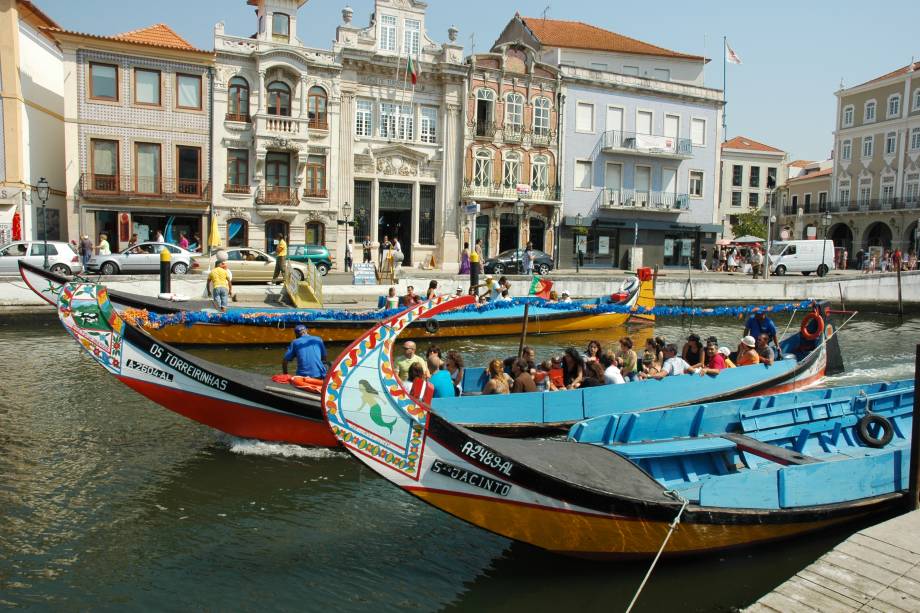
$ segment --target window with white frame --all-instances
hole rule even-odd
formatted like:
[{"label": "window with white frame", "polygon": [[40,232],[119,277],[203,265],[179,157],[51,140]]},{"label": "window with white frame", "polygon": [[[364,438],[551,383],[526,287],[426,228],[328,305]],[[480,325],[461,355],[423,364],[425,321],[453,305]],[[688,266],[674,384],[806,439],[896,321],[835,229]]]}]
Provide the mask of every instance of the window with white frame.
[{"label": "window with white frame", "polygon": [[850,160],[852,155],[852,142],[850,139],[842,140],[841,147],[841,160]]},{"label": "window with white frame", "polygon": [[639,134],[646,134],[651,135],[653,132],[653,113],[650,111],[643,111],[637,111],[636,124],[636,132]]},{"label": "window with white frame", "polygon": [[533,158],[531,165],[531,189],[534,191],[543,191],[547,189],[548,179],[548,157],[540,155]]},{"label": "window with white frame", "polygon": [[706,119],[693,118],[691,121],[691,130],[692,146],[706,146]]},{"label": "window with white frame", "polygon": [[380,137],[389,139],[396,138],[396,131],[398,110],[398,106],[393,103],[380,103]]},{"label": "window with white frame", "polygon": [[910,148],[912,151],[920,150],[920,127],[916,127],[911,129]]},{"label": "window with white frame", "polygon": [[508,94],[506,98],[505,115],[505,124],[518,127],[523,126],[523,109],[524,99],[522,95],[514,92]]},{"label": "window with white frame", "polygon": [[913,98],[913,110],[920,110],[920,87],[914,91]]},{"label": "window with white frame", "polygon": [[842,127],[849,127],[853,125],[854,121],[854,105],[845,106],[843,110]]},{"label": "window with white frame", "polygon": [[438,109],[434,107],[421,107],[420,135],[420,141],[426,143],[435,143],[436,139],[438,115]]},{"label": "window with white frame", "polygon": [[357,99],[356,104],[355,132],[357,136],[363,136],[367,137],[372,136],[373,130],[373,102],[366,99]]},{"label": "window with white frame", "polygon": [[908,202],[917,202],[920,198],[920,173],[912,173],[906,175],[905,186],[905,200]]},{"label": "window with white frame", "polygon": [[576,108],[576,132],[594,132],[594,104],[583,102],[578,102]]},{"label": "window with white frame", "polygon": [[420,35],[420,21],[413,19],[404,19],[404,38],[403,53],[413,57],[417,57],[419,53]]},{"label": "window with white frame", "polygon": [[858,199],[858,204],[862,207],[868,206],[869,202],[871,199],[871,179],[861,179],[859,184]]},{"label": "window with white frame", "polygon": [[895,94],[888,97],[888,101],[887,110],[887,117],[888,119],[900,117],[901,98],[899,94]]},{"label": "window with white frame", "polygon": [[548,136],[550,129],[550,102],[548,98],[543,97],[539,97],[534,100],[533,113],[533,132],[535,135]]},{"label": "window with white frame", "polygon": [[691,197],[703,197],[703,187],[704,175],[703,171],[697,171],[691,170],[689,173],[689,191]]},{"label": "window with white frame", "polygon": [[519,153],[515,152],[509,152],[505,154],[503,164],[503,187],[507,189],[515,188],[520,183],[521,173],[521,158]]},{"label": "window with white frame", "polygon": [[492,158],[491,153],[487,150],[483,149],[476,153],[474,164],[474,174],[473,181],[475,187],[488,187],[491,185],[492,173]]},{"label": "window with white frame", "polygon": [[845,207],[849,207],[850,193],[850,182],[847,178],[847,180],[841,180],[838,184],[838,199]]},{"label": "window with white frame", "polygon": [[638,66],[634,66],[624,65],[623,68],[623,74],[631,76],[639,76],[640,70]]},{"label": "window with white frame", "polygon": [[574,167],[574,181],[573,181],[575,189],[590,190],[592,186],[592,162],[585,160],[576,160]]},{"label": "window with white frame", "polygon": [[670,81],[670,69],[655,68],[653,72],[655,79],[663,81]]},{"label": "window with white frame", "polygon": [[396,16],[390,15],[381,15],[379,48],[384,51],[397,51],[397,20]]},{"label": "window with white frame", "polygon": [[731,207],[740,207],[742,203],[742,191],[731,191]]},{"label": "window with white frame", "polygon": [[886,134],[885,145],[885,155],[892,155],[896,152],[897,140],[897,136],[896,132],[890,132]]},{"label": "window with white frame", "polygon": [[869,158],[873,157],[874,151],[874,135],[871,135],[863,137],[862,142],[862,158]]},{"label": "window with white frame", "polygon": [[397,138],[400,140],[410,141],[414,140],[414,118],[413,107],[410,105],[399,105],[398,109],[397,124]]},{"label": "window with white frame", "polygon": [[865,103],[864,110],[864,122],[871,122],[875,121],[876,117],[876,102],[873,100]]},{"label": "window with white frame", "polygon": [[894,197],[895,181],[895,177],[892,175],[882,177],[879,196],[883,204],[891,203]]}]

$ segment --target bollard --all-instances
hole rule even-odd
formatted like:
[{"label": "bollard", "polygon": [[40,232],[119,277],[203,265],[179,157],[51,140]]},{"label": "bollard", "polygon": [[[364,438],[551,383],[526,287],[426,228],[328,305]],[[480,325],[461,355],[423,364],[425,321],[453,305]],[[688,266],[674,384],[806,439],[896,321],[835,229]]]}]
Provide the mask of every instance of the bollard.
[{"label": "bollard", "polygon": [[160,253],[160,293],[171,293],[171,253],[165,246]]}]

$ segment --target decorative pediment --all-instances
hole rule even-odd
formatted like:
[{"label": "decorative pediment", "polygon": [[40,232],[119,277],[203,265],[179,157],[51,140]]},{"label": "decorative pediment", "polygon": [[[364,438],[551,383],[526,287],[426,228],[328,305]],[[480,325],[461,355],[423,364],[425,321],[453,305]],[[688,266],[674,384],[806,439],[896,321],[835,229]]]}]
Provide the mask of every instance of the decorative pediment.
[{"label": "decorative pediment", "polygon": [[247,208],[237,207],[232,208],[224,210],[224,216],[227,220],[232,219],[243,219],[247,221],[251,221],[251,209]]},{"label": "decorative pediment", "polygon": [[426,161],[428,157],[425,153],[420,152],[408,146],[400,144],[392,144],[369,149],[369,153],[375,158],[379,158],[391,156],[398,156],[419,162]]},{"label": "decorative pediment", "polygon": [[385,157],[378,157],[376,161],[376,169],[378,173],[385,175],[410,176],[418,176],[419,162],[399,155],[390,155]]}]

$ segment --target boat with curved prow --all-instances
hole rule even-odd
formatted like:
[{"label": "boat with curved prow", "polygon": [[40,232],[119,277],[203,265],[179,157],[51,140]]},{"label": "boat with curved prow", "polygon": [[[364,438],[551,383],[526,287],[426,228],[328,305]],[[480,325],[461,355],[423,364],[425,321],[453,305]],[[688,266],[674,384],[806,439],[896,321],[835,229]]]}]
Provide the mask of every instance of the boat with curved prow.
[{"label": "boat with curved prow", "polygon": [[[305,324],[311,333],[328,342],[350,342],[387,313],[374,312],[318,311],[314,309],[231,307],[224,313],[217,312],[210,301],[177,302],[112,290],[109,294],[111,302],[125,319],[142,327],[157,340],[175,345],[257,345],[290,343],[295,325]],[[628,322],[654,323],[654,316],[640,311],[655,307],[654,282],[650,269],[644,269],[639,276],[628,278],[615,296],[580,300],[567,304],[549,304],[536,297],[466,309],[412,324],[404,334],[404,338],[432,338],[516,335],[521,333],[526,301],[528,310],[528,334],[535,335],[604,329],[623,325]],[[69,280],[20,260],[20,273],[26,284],[42,299],[55,307],[57,295]]]},{"label": "boat with curved prow", "polygon": [[[520,441],[481,435],[451,423],[420,399],[412,397],[396,375],[391,352],[402,330],[433,307],[424,303],[386,320],[357,339],[331,367],[323,388],[323,408],[332,432],[351,454],[393,484],[441,510],[494,533],[555,552],[594,558],[652,557],[666,542],[665,555],[685,555],[756,544],[803,534],[903,505],[901,491],[906,488],[914,387],[908,382],[857,386],[844,390],[821,390],[620,415],[586,431],[600,434],[599,444],[549,440]],[[868,415],[889,425],[882,432],[862,428]],[[875,437],[890,439],[883,447]],[[680,519],[679,531],[670,529]]]}]

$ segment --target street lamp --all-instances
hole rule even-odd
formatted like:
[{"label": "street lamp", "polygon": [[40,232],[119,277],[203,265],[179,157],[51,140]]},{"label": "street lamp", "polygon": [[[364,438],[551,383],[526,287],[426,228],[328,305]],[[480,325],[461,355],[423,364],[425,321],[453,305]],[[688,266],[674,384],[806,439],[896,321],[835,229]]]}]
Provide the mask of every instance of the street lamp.
[{"label": "street lamp", "polygon": [[342,205],[342,212],[344,217],[345,229],[345,236],[346,270],[347,271],[351,263],[347,261],[348,247],[348,235],[349,219],[352,211],[351,207],[347,201]]},{"label": "street lamp", "polygon": [[581,253],[580,244],[580,240],[582,227],[583,217],[581,213],[576,213],[576,224],[575,247],[576,273],[580,272],[580,257]]},{"label": "street lamp", "polygon": [[832,221],[832,216],[830,212],[826,212],[821,216],[820,220],[824,233],[824,240],[822,244],[822,264],[820,270],[819,268],[819,276],[823,276],[820,272],[826,270],[825,261],[827,235],[828,229]]},{"label": "street lamp", "polygon": [[37,185],[37,194],[39,199],[42,203],[42,230],[44,246],[44,257],[43,266],[47,271],[49,264],[48,260],[47,237],[47,226],[46,203],[49,197],[49,184],[45,177],[41,177]]},{"label": "street lamp", "polygon": [[521,231],[522,219],[525,209],[525,205],[522,200],[519,196],[513,207],[514,212],[517,217],[518,223],[519,239],[518,241],[520,246],[521,242],[520,238],[522,233]]}]

